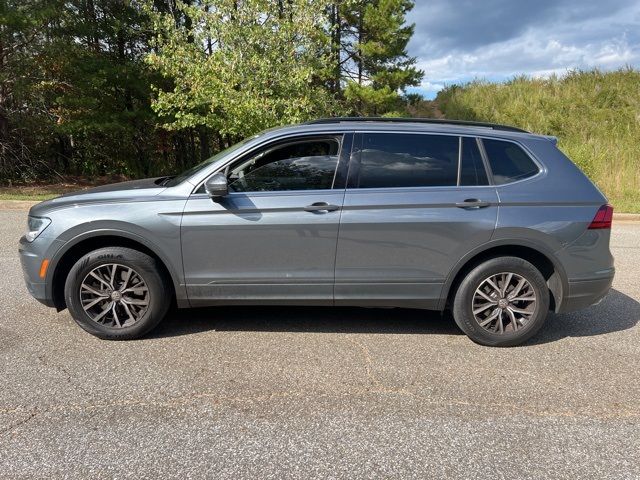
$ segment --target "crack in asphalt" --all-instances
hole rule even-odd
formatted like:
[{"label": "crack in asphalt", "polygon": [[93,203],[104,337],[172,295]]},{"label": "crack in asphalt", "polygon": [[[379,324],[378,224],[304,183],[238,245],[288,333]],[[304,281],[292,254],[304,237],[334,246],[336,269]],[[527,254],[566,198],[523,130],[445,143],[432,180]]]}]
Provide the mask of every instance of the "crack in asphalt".
[{"label": "crack in asphalt", "polygon": [[27,417],[1,430],[0,431],[0,437],[10,433],[14,431],[23,425],[27,423],[36,417],[40,413],[36,410],[29,412]]},{"label": "crack in asphalt", "polygon": [[45,354],[37,354],[37,358],[44,366],[53,370],[62,375],[70,386],[75,390],[83,395],[88,396],[90,395],[90,392],[88,391],[81,385],[76,382],[75,381],[72,374],[62,365],[58,364],[54,362],[50,362]]},{"label": "crack in asphalt", "polygon": [[0,408],[0,414],[11,414],[28,413],[27,417],[0,431],[0,437],[10,433],[39,416],[77,411],[87,412],[112,408],[142,408],[146,407],[179,408],[204,400],[214,405],[230,406],[234,403],[254,403],[259,404],[278,399],[313,397],[313,399],[366,396],[371,394],[384,395],[408,395],[416,399],[421,403],[435,406],[448,407],[465,407],[481,409],[489,409],[489,414],[495,414],[497,408],[502,416],[507,409],[513,414],[522,414],[537,417],[554,417],[595,419],[602,420],[633,418],[640,418],[640,410],[619,408],[615,411],[600,410],[596,411],[582,410],[551,410],[526,408],[521,405],[501,402],[488,404],[469,401],[448,399],[435,399],[401,389],[392,389],[382,386],[374,388],[353,389],[340,393],[313,393],[303,390],[291,390],[251,396],[221,396],[215,393],[201,392],[175,397],[165,400],[132,400],[77,404],[59,404],[46,408],[17,406]]},{"label": "crack in asphalt", "polygon": [[[352,345],[361,358],[369,385],[363,388],[352,388],[343,392],[313,392],[306,390],[288,390],[257,395],[225,396],[218,393],[202,391],[160,400],[156,399],[121,400],[93,403],[65,403],[43,408],[36,406],[30,407],[21,405],[0,407],[0,413],[8,416],[26,414],[26,417],[0,430],[0,438],[13,433],[36,418],[49,414],[54,415],[71,412],[92,412],[91,418],[102,410],[116,408],[144,408],[148,407],[167,408],[180,408],[203,400],[211,404],[230,407],[235,403],[244,403],[261,404],[274,400],[312,397],[316,399],[321,398],[358,397],[370,395],[395,395],[411,397],[423,404],[444,407],[461,407],[473,409],[488,410],[488,414],[494,414],[496,408],[500,410],[502,415],[507,410],[514,414],[522,414],[537,417],[554,417],[600,419],[640,418],[640,410],[636,409],[622,408],[618,405],[611,409],[589,409],[567,410],[527,408],[522,405],[502,402],[489,404],[477,402],[451,399],[437,399],[411,391],[404,387],[396,388],[386,385],[375,372],[375,362],[369,347],[356,338],[355,334],[346,334],[342,336]],[[45,354],[38,354],[37,359],[45,366],[64,376],[67,383],[76,391],[85,397],[91,393],[76,383],[70,371],[63,366],[51,361]],[[519,372],[540,381],[538,377],[529,372]]]},{"label": "crack in asphalt", "polygon": [[390,393],[414,396],[416,395],[404,388],[394,388],[385,386],[383,382],[374,374],[373,369],[374,363],[369,348],[365,345],[354,338],[353,335],[348,334],[346,335],[347,340],[357,348],[361,353],[364,359],[367,376],[370,380],[372,384],[376,387],[375,391],[386,393]]},{"label": "crack in asphalt", "polygon": [[[260,404],[275,400],[310,397],[317,398],[359,397],[370,395],[392,395],[409,396],[423,404],[444,407],[463,407],[484,410],[489,409],[489,414],[495,414],[495,410],[499,409],[502,415],[507,409],[513,414],[522,414],[537,417],[554,417],[600,419],[640,418],[640,410],[620,408],[617,404],[615,409],[583,410],[556,410],[527,408],[522,405],[502,402],[490,404],[452,399],[435,399],[404,388],[394,388],[384,384],[375,373],[375,362],[368,347],[351,334],[347,334],[343,337],[354,347],[363,360],[363,364],[370,386],[363,388],[353,388],[343,392],[311,392],[307,390],[288,390],[257,395],[225,396],[211,392],[198,392],[161,400],[120,400],[96,403],[68,403],[51,406],[47,408],[18,406],[12,407],[0,407],[0,414],[10,415],[27,413],[27,417],[0,431],[0,437],[12,433],[38,416],[65,413],[75,411],[94,412],[94,416],[101,410],[113,408],[143,408],[147,407],[170,408],[180,408],[201,401],[206,401],[213,405],[231,406],[235,403],[247,403]],[[83,388],[76,385],[70,372],[62,366],[49,362],[45,355],[38,355],[38,359],[46,366],[64,374],[69,384],[85,396],[89,394]]]}]

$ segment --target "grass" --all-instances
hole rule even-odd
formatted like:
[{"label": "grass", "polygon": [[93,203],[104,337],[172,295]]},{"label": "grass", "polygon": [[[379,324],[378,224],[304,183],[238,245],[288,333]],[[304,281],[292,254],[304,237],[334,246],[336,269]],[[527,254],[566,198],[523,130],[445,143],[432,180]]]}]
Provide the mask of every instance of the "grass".
[{"label": "grass", "polygon": [[0,201],[5,200],[40,201],[44,201],[61,195],[67,193],[81,190],[95,186],[127,180],[127,178],[121,175],[110,175],[108,176],[98,177],[91,179],[80,177],[69,176],[59,180],[57,183],[50,183],[39,181],[0,185]]},{"label": "grass", "polygon": [[640,70],[622,69],[614,72],[587,71],[573,72],[565,76],[540,79],[517,77],[505,83],[494,83],[475,81],[465,85],[449,86],[438,95],[436,103],[447,118],[496,122],[518,126],[533,132],[557,136],[561,150],[579,166],[605,193],[618,212],[640,213]]},{"label": "grass", "polygon": [[42,201],[53,198],[73,190],[79,190],[83,188],[76,183],[54,184],[49,184],[36,183],[32,184],[22,184],[7,186],[0,186],[0,201],[7,200]]},{"label": "grass", "polygon": [[23,194],[19,192],[14,193],[10,193],[0,192],[0,201],[5,200],[10,200],[33,201],[42,201],[50,199],[59,195],[55,193],[29,194]]}]

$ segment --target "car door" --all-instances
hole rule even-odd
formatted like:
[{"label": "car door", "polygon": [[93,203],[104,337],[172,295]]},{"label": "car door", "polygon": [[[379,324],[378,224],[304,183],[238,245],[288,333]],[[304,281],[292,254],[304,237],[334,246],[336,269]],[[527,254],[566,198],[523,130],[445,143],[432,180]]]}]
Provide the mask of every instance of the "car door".
[{"label": "car door", "polygon": [[187,291],[192,305],[204,305],[226,303],[300,303],[332,304],[336,246],[346,176],[346,165],[352,142],[352,134],[326,135],[322,134],[268,143],[234,161],[224,169],[229,182],[229,195],[212,200],[200,187],[187,201],[181,225],[182,251]]},{"label": "car door", "polygon": [[443,283],[457,261],[476,247],[489,240],[495,227],[497,215],[497,193],[489,183],[479,145],[475,138],[441,134],[364,132],[355,136],[341,221],[336,260],[335,304],[340,305],[369,305],[438,308]]}]

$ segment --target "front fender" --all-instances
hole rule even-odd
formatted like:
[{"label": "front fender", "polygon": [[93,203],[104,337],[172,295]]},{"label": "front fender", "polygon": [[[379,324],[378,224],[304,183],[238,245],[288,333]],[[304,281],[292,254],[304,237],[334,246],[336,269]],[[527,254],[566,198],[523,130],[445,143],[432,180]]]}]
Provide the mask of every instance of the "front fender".
[{"label": "front fender", "polygon": [[[177,255],[172,256],[163,248],[147,237],[127,230],[112,228],[98,228],[91,230],[81,232],[69,239],[60,239],[54,243],[58,246],[55,252],[51,255],[50,262],[45,281],[47,291],[46,292],[48,298],[53,298],[54,280],[55,273],[60,262],[68,252],[84,242],[93,239],[101,237],[116,237],[129,240],[139,244],[143,246],[159,258],[167,269],[173,283],[176,296],[179,306],[185,306],[186,297],[186,291],[184,285],[182,265],[179,244],[178,245]],[[179,233],[177,236],[179,241]]]}]

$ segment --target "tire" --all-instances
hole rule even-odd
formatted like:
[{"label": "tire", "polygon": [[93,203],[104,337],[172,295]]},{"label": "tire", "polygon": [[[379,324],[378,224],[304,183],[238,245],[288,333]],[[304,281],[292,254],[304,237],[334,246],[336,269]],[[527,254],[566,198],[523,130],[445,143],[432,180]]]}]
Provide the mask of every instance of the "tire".
[{"label": "tire", "polygon": [[87,332],[102,339],[111,340],[127,340],[141,337],[156,327],[165,316],[170,305],[172,297],[168,282],[157,260],[139,251],[121,247],[107,247],[90,252],[79,259],[70,271],[66,279],[64,292],[66,304],[76,323]]},{"label": "tire", "polygon": [[[499,257],[485,261],[471,270],[461,282],[455,294],[453,306],[453,314],[456,324],[472,341],[485,346],[507,347],[521,344],[536,334],[544,324],[549,310],[549,291],[543,276],[537,268],[526,260],[516,257]],[[525,279],[518,292],[516,291],[522,279]],[[493,319],[488,318],[494,315],[499,315]],[[502,291],[506,282],[506,288]]]}]

